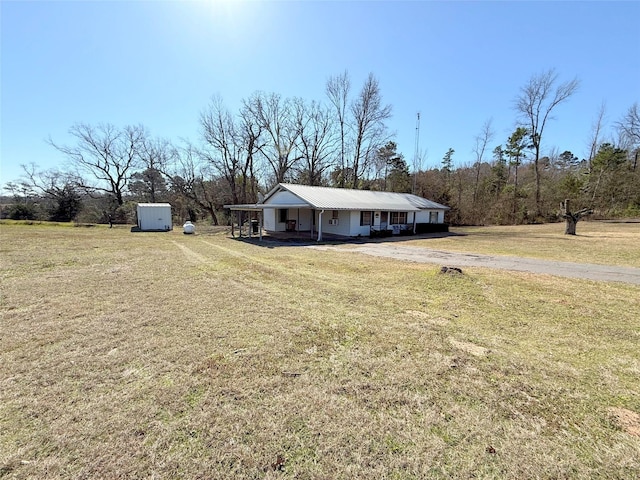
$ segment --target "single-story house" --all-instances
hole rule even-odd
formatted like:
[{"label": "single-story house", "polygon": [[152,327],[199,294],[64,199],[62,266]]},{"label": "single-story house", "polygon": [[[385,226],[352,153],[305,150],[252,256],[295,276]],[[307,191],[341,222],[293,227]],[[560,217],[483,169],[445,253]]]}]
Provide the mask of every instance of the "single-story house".
[{"label": "single-story house", "polygon": [[268,232],[309,232],[312,239],[317,232],[317,240],[321,242],[323,233],[347,237],[370,236],[374,234],[388,232],[393,234],[410,233],[429,230],[421,227],[432,223],[432,230],[445,230],[444,215],[448,207],[412,194],[324,187],[280,183],[275,187],[257,204],[224,205],[233,211],[251,211],[259,213],[259,227],[255,233],[262,233],[262,229]]}]

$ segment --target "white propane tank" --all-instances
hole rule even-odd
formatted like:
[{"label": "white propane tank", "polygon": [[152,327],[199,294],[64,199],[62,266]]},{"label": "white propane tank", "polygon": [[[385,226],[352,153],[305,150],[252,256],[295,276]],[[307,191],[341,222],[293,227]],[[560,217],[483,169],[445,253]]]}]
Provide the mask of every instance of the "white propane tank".
[{"label": "white propane tank", "polygon": [[184,234],[194,234],[195,232],[195,225],[192,224],[191,221],[186,221],[186,222],[183,226],[183,230]]}]

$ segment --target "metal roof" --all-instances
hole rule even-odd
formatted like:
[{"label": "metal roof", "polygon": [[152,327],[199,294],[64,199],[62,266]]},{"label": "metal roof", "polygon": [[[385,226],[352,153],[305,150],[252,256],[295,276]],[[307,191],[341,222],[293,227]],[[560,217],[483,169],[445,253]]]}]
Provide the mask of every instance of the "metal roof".
[{"label": "metal roof", "polygon": [[280,183],[266,195],[262,205],[266,207],[269,206],[292,207],[288,205],[270,204],[269,200],[280,191],[289,191],[311,207],[317,209],[335,210],[394,211],[418,211],[424,209],[450,209],[448,207],[412,194],[376,191],[322,187]]},{"label": "metal roof", "polygon": [[262,211],[263,207],[259,204],[226,204],[222,206],[229,209],[233,211]]},{"label": "metal roof", "polygon": [[138,203],[138,206],[145,207],[171,207],[171,204],[169,203]]}]

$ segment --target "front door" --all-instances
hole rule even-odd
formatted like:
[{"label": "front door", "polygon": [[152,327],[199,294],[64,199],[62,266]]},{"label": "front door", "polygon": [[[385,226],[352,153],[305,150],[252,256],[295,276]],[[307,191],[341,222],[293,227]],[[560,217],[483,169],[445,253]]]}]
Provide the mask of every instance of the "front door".
[{"label": "front door", "polygon": [[388,223],[388,212],[384,211],[385,212],[381,212],[380,221],[380,229],[383,230],[387,229]]}]

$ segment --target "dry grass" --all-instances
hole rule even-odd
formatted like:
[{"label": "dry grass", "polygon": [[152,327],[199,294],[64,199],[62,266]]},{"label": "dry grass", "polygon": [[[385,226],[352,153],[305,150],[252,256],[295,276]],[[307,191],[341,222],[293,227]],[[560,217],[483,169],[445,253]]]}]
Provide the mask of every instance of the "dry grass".
[{"label": "dry grass", "polygon": [[539,225],[472,227],[453,227],[450,231],[460,236],[423,240],[409,240],[407,244],[452,251],[531,257],[552,260],[609,265],[640,267],[640,223],[618,223],[587,221],[578,222],[576,236],[564,235],[564,223]]},{"label": "dry grass", "polygon": [[133,234],[122,228],[75,228],[5,225],[0,227],[1,290],[0,351],[0,475],[9,478],[461,478],[636,478],[640,467],[640,441],[619,418],[633,419],[640,410],[640,287],[475,269],[460,276],[438,275],[439,267],[295,247],[268,248],[233,240],[222,234]]}]

